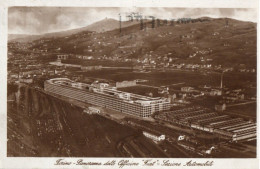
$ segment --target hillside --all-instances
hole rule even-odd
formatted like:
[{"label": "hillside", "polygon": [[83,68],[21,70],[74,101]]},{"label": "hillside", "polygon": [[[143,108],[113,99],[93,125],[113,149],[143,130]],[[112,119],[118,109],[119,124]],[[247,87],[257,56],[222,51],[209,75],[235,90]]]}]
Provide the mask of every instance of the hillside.
[{"label": "hillside", "polygon": [[193,23],[180,24],[176,23],[172,26],[169,22],[166,26],[161,20],[161,27],[156,24],[155,28],[151,28],[151,23],[147,22],[147,28],[143,30],[140,30],[140,24],[128,24],[131,26],[125,26],[123,27],[120,35],[119,29],[113,28],[114,23],[106,27],[108,31],[100,32],[97,25],[101,25],[99,22],[88,27],[89,30],[98,30],[98,32],[81,31],[72,35],[52,38],[51,39],[45,38],[45,41],[35,41],[30,49],[48,49],[48,51],[55,51],[55,49],[60,48],[60,53],[71,53],[96,57],[105,57],[139,59],[150,58],[153,60],[162,59],[167,60],[171,57],[172,63],[189,63],[208,64],[228,66],[239,66],[242,64],[248,67],[256,67],[256,23],[239,21],[232,19],[217,19],[205,18],[201,20]]}]

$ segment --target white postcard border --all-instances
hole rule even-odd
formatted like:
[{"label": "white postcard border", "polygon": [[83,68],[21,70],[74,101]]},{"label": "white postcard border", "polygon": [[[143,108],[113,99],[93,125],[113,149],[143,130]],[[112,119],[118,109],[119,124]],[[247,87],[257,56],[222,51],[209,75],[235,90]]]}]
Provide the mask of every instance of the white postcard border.
[{"label": "white postcard border", "polygon": [[[5,0],[0,2],[0,51],[1,55],[0,60],[1,69],[0,70],[0,80],[1,84],[0,89],[0,99],[2,102],[0,109],[0,168],[119,168],[119,165],[109,166],[90,166],[74,165],[74,164],[66,166],[62,165],[55,165],[56,160],[63,159],[68,161],[77,162],[77,160],[82,159],[85,161],[97,162],[96,161],[104,162],[115,159],[118,163],[121,160],[128,160],[140,163],[140,166],[125,166],[122,168],[158,168],[162,169],[167,168],[177,169],[186,168],[191,168],[187,166],[173,167],[162,166],[158,165],[152,166],[146,166],[141,165],[144,159],[152,159],[150,158],[122,158],[66,158],[34,158],[28,157],[24,158],[20,157],[6,157],[7,135],[7,116],[6,112],[7,94],[7,46],[8,22],[7,18],[8,12],[8,7],[13,6],[62,6],[67,7],[72,6],[77,7],[81,6],[88,7],[169,7],[214,8],[255,8],[259,9],[259,2],[256,0],[199,0],[196,1],[192,0],[144,0],[141,1],[137,0],[128,1],[130,0],[96,0],[94,1],[88,0],[18,0]],[[258,158],[249,158],[234,159],[230,158],[226,159],[217,158],[211,159],[197,159],[191,158],[185,159],[183,158],[175,159],[168,159],[175,162],[180,162],[183,164],[191,160],[199,162],[211,161],[215,162],[213,166],[193,167],[192,168],[215,169],[215,168],[228,169],[251,169],[258,168]],[[162,162],[166,159],[154,158]],[[257,100],[257,115],[259,109]],[[257,75],[257,82],[259,85],[259,78]],[[257,151],[259,153],[259,146],[257,146]],[[257,90],[257,94],[259,97],[259,90]],[[259,41],[259,32],[257,39]],[[259,56],[259,52],[257,52],[257,57]],[[259,58],[257,61],[259,66]],[[259,30],[259,25],[256,26]],[[257,48],[259,49],[259,42]],[[259,123],[258,126],[258,132],[259,130]],[[259,157],[258,153],[257,153],[257,157]],[[257,18],[259,24],[259,17],[258,19]],[[259,121],[259,117],[257,121]]]}]

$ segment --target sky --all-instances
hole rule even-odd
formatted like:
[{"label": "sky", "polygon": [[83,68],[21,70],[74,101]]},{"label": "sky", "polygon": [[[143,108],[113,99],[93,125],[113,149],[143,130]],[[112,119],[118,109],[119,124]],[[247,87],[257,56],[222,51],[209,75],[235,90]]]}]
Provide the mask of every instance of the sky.
[{"label": "sky", "polygon": [[10,7],[8,10],[8,34],[41,34],[66,30],[78,28],[86,26],[103,19],[108,18],[119,19],[119,12],[122,16],[122,20],[128,19],[125,17],[126,13],[133,12],[138,12],[145,16],[153,16],[157,18],[164,19],[176,19],[185,17],[188,18],[196,18],[205,16],[215,18],[224,18],[226,17],[235,19],[245,21],[257,22],[257,9],[247,8],[115,8],[105,7],[107,8],[99,7],[40,7]]}]

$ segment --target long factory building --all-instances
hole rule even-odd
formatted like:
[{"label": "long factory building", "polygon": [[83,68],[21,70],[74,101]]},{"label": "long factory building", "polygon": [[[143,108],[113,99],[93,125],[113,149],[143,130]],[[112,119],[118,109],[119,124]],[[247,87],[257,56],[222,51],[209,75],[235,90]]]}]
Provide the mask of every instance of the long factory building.
[{"label": "long factory building", "polygon": [[230,140],[235,141],[247,140],[256,139],[257,128],[256,123],[245,120],[241,118],[233,118],[227,115],[215,113],[216,112],[210,112],[209,110],[198,107],[194,108],[189,108],[173,111],[167,111],[160,114],[155,117],[158,119],[163,120],[172,123],[177,123],[181,125],[188,126],[192,128],[216,134],[222,137]]},{"label": "long factory building", "polygon": [[170,102],[166,98],[154,97],[150,97],[119,91],[115,87],[111,87],[106,83],[101,83],[95,82],[91,84],[87,84],[83,83],[75,82],[67,78],[56,78],[54,79],[46,80],[44,83],[44,90],[48,92],[63,96],[95,105],[109,109],[128,114],[141,117],[150,117],[153,113],[165,111],[170,109]]}]

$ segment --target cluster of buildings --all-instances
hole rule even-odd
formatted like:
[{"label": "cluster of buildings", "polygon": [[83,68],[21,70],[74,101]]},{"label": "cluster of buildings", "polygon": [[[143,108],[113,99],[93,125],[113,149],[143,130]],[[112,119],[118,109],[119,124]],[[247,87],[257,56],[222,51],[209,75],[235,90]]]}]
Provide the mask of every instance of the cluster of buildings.
[{"label": "cluster of buildings", "polygon": [[32,83],[35,76],[42,75],[42,71],[44,66],[38,62],[37,61],[36,57],[38,57],[38,55],[31,55],[27,54],[27,55],[18,54],[14,54],[11,52],[9,52],[8,55],[8,82],[15,82]]},{"label": "cluster of buildings", "polygon": [[[182,86],[179,91],[175,89],[174,93],[173,93],[175,101],[179,100],[177,98],[184,100],[187,99],[195,99],[200,97],[209,96],[222,96],[223,92],[222,93],[222,89],[218,88],[211,88],[211,87],[207,89],[203,88],[197,88],[189,86]],[[169,94],[169,88],[162,88],[162,87],[158,89],[158,93],[163,94]]]},{"label": "cluster of buildings", "polygon": [[28,84],[33,83],[38,79],[42,78],[58,76],[63,75],[69,75],[69,72],[64,69],[64,68],[53,66],[44,66],[40,64],[37,64],[36,67],[32,68],[27,68],[27,66],[22,66],[18,68],[14,66],[11,66],[13,67],[9,69],[8,74],[8,82],[13,83],[19,82]]},{"label": "cluster of buildings", "polygon": [[223,88],[223,82],[221,81],[222,86],[218,87],[204,86],[200,86],[197,88],[186,86],[181,87],[181,93],[178,95],[182,95],[182,98],[194,98],[202,96],[221,96],[221,102],[225,104],[227,103],[244,101],[246,98],[244,92],[245,91],[241,89],[237,89],[231,90],[227,88]]},{"label": "cluster of buildings", "polygon": [[[63,54],[57,55],[57,62],[47,62],[39,58],[43,58],[45,57],[49,58],[49,56],[45,55],[44,57],[43,54],[32,53],[24,54],[19,54],[11,52],[9,52],[8,55],[8,83],[23,83],[32,84],[30,83],[36,84],[41,83],[40,87],[42,87],[43,86],[42,79],[46,79],[58,77],[67,77],[75,80],[81,77],[74,73],[75,69],[80,70],[85,72],[89,71],[98,70],[102,69],[102,66],[98,65],[99,66],[85,66],[69,64],[65,64],[61,63],[61,60],[65,60],[69,58],[71,56],[67,54]],[[51,57],[53,58],[51,59],[56,59],[56,55]]]},{"label": "cluster of buildings", "polygon": [[156,119],[168,122],[190,127],[196,129],[216,134],[225,139],[231,140],[232,141],[236,141],[250,139],[256,139],[256,123],[250,121],[246,121],[241,118],[233,118],[227,115],[221,114],[214,112],[210,112],[209,110],[198,107],[191,107],[193,108],[188,108],[172,111],[167,111],[159,114],[155,116]]},{"label": "cluster of buildings", "polygon": [[244,100],[245,98],[245,96],[242,90],[243,89],[235,89],[237,90],[226,91],[224,97],[223,95],[223,99],[225,100],[225,102],[229,103],[227,102],[232,102],[240,100]]},{"label": "cluster of buildings", "polygon": [[32,46],[32,44],[28,44],[19,42],[10,42],[12,43],[8,43],[8,49],[19,49],[26,50]]},{"label": "cluster of buildings", "polygon": [[[106,60],[115,61],[126,62],[130,62],[134,60],[136,59],[130,59],[121,57],[119,54],[115,54],[112,56],[108,56],[105,54],[101,54],[102,50],[97,51],[100,52],[97,54],[92,52],[95,52],[91,49],[90,49],[87,51],[92,53],[87,55],[71,54],[59,54],[58,53],[57,58],[59,61],[72,59],[83,60]],[[122,53],[126,56],[127,56],[127,52],[122,49],[121,53]],[[132,54],[135,52],[129,53],[128,51],[128,54]]]},{"label": "cluster of buildings", "polygon": [[69,79],[65,78],[56,78],[45,81],[44,86],[44,90],[51,93],[64,96],[95,105],[109,109],[128,114],[141,117],[149,117],[156,112],[160,112],[165,111],[170,109],[170,102],[166,98],[154,97],[141,96],[136,94],[119,91],[114,87],[110,87],[107,83],[97,83],[87,84],[75,82]]},{"label": "cluster of buildings", "polygon": [[[174,70],[178,69],[181,70],[210,70],[223,71],[229,69],[227,70],[232,71],[235,69],[231,68],[222,68],[222,65],[213,65],[209,63],[197,64],[190,64],[180,63],[178,64],[174,63],[169,62],[171,61],[166,61],[160,62],[162,61],[156,61],[152,60],[148,62],[149,59],[139,60],[141,59],[139,59],[138,65],[134,66],[134,69],[147,69],[164,68],[169,70],[173,69]],[[174,60],[171,58],[169,58],[169,60]]]}]

